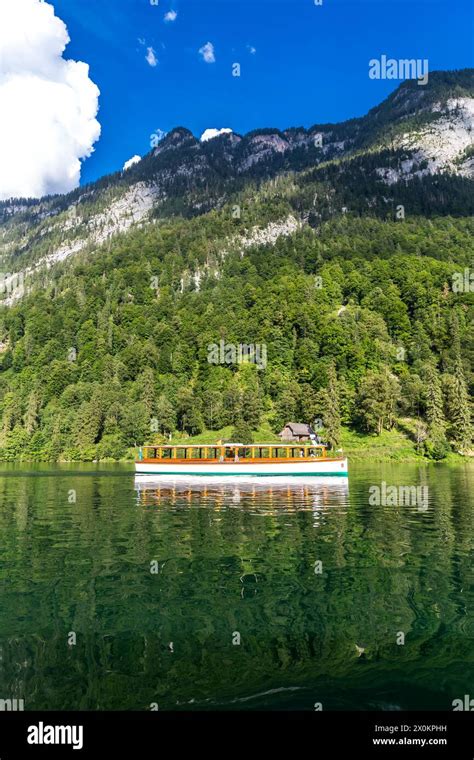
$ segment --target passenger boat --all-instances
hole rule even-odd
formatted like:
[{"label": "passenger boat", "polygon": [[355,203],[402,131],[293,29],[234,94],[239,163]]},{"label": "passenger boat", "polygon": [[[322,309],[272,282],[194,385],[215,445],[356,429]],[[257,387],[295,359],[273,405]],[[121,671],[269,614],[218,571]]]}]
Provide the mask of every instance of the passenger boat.
[{"label": "passenger boat", "polygon": [[146,446],[139,449],[139,455],[135,465],[136,475],[179,476],[301,476],[321,477],[331,476],[348,477],[348,462],[344,456],[336,457],[327,456],[327,446],[301,443],[280,445],[276,444],[262,444],[244,445],[240,443],[227,443],[212,445]]}]

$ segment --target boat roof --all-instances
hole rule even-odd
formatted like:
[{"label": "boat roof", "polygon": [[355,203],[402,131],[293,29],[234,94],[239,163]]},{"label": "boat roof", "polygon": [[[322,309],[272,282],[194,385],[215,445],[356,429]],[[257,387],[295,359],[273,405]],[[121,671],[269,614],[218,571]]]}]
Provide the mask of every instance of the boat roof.
[{"label": "boat roof", "polygon": [[172,444],[146,444],[141,447],[144,448],[200,448],[229,448],[233,447],[248,448],[252,447],[257,448],[267,447],[280,448],[300,448],[304,447],[313,448],[326,448],[325,444],[311,444],[307,442],[293,443],[284,443],[280,442],[261,442],[249,444],[235,443],[228,443],[230,442],[219,444],[213,443],[191,444],[184,443]]}]

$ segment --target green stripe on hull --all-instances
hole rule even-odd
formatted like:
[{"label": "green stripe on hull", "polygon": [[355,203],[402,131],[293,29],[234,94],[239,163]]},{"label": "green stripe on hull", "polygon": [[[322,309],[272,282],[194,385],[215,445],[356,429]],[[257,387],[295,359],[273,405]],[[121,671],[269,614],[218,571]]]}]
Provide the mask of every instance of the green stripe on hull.
[{"label": "green stripe on hull", "polygon": [[223,476],[238,477],[276,477],[280,476],[291,477],[323,477],[328,476],[341,477],[348,477],[348,472],[321,472],[317,473],[313,472],[307,473],[296,473],[292,472],[286,473],[233,473],[197,472],[172,472],[150,471],[144,472],[136,472],[137,475],[171,475],[214,476],[219,477]]}]

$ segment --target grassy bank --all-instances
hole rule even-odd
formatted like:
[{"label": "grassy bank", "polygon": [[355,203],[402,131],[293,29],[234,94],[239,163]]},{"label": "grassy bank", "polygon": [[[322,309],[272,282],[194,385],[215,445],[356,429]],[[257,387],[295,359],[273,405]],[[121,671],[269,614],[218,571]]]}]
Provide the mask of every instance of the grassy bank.
[{"label": "grassy bank", "polygon": [[[346,455],[353,461],[391,462],[413,462],[426,463],[432,461],[421,455],[417,450],[414,441],[402,430],[396,429],[389,431],[384,430],[380,436],[364,434],[348,428],[343,428],[340,445]],[[189,444],[212,444],[221,439],[232,440],[233,427],[229,426],[218,431],[206,431],[194,437],[175,435],[169,443],[176,445],[185,442]],[[262,425],[253,435],[254,443],[280,443],[279,439],[271,429],[269,425]],[[448,455],[446,459],[441,460],[445,463],[466,463],[467,458],[453,452]]]},{"label": "grassy bank", "polygon": [[[340,448],[351,461],[417,463],[428,463],[432,461],[418,452],[411,431],[411,420],[400,420],[398,426],[390,431],[384,430],[380,436],[365,434],[343,426],[341,433]],[[64,452],[59,458],[59,462],[131,462],[136,458],[137,450],[131,447],[126,450],[122,448],[113,456],[101,457],[97,446],[86,449],[77,449]],[[218,430],[207,430],[193,437],[180,432],[173,436],[169,443],[173,445],[200,444],[205,445],[215,444],[218,440],[230,440],[234,438],[232,425]],[[0,461],[9,462],[31,462],[54,461],[53,459],[43,456],[41,450],[31,457],[32,451],[27,449],[17,452],[0,449]],[[268,423],[263,423],[260,428],[252,432],[254,444],[264,443],[281,444],[280,440]],[[473,457],[465,457],[452,452],[441,462],[456,465],[474,461]],[[162,436],[149,439],[148,444],[168,442]]]}]

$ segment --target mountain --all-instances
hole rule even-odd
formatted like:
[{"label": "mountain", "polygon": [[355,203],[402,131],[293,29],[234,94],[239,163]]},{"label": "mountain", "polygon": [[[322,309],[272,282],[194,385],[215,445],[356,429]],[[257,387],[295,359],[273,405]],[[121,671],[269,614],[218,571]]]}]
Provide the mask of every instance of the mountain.
[{"label": "mountain", "polygon": [[[432,73],[426,87],[409,80],[364,117],[333,125],[256,130],[246,135],[226,133],[203,142],[182,126],[173,130],[136,165],[67,194],[38,200],[16,199],[0,204],[0,252],[4,277],[0,324],[0,457],[87,459],[124,456],[129,446],[175,430],[190,434],[231,425],[255,429],[263,422],[275,431],[290,419],[324,419],[328,437],[337,444],[339,424],[371,434],[398,426],[424,455],[441,459],[449,450],[470,451],[472,431],[470,399],[474,383],[472,331],[473,183],[474,70]],[[265,345],[269,364],[263,371],[250,363],[216,366],[209,362],[209,347],[220,343]]]},{"label": "mountain", "polygon": [[361,118],[334,125],[328,124],[304,128],[256,130],[244,136],[228,133],[201,143],[188,130],[180,127],[173,130],[144,158],[125,172],[116,173],[66,195],[34,200],[17,199],[0,204],[0,254],[3,271],[23,271],[27,278],[42,268],[64,260],[83,250],[95,250],[112,237],[135,226],[175,215],[193,216],[221,207],[251,184],[256,187],[274,177],[290,173],[309,191],[311,185],[324,185],[320,201],[314,204],[310,194],[298,213],[302,221],[328,219],[348,207],[358,215],[370,209],[382,215],[389,214],[395,202],[413,207],[425,200],[422,213],[470,214],[474,211],[471,181],[474,177],[474,70],[457,72],[433,72],[425,88],[410,80],[404,83],[380,105]]}]

